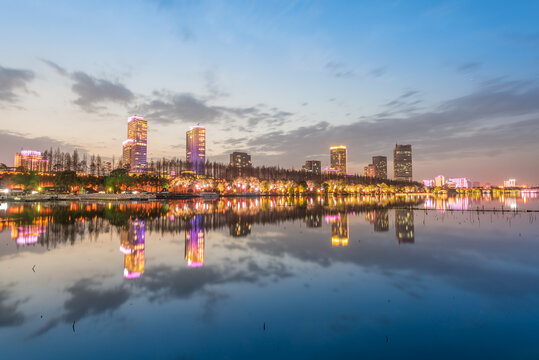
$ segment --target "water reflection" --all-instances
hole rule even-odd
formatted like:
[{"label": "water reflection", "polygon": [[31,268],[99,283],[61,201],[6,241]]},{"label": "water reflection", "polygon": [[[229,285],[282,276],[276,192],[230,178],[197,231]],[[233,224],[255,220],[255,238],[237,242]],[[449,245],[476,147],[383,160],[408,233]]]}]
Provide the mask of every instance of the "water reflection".
[{"label": "water reflection", "polygon": [[[224,352],[235,358],[280,358],[355,357],[359,352],[372,359],[383,352],[389,359],[419,349],[431,358],[440,358],[437,349],[425,349],[424,343],[441,344],[445,349],[473,338],[472,351],[480,359],[493,344],[510,348],[522,341],[533,345],[539,300],[537,212],[425,211],[423,198],[396,199],[363,197],[327,198],[285,198],[225,199],[210,202],[188,201],[132,203],[80,203],[16,204],[0,209],[0,270],[5,276],[0,279],[0,342],[3,358],[37,358],[45,350],[50,357],[89,359],[104,350],[130,358],[220,358]],[[124,347],[133,339],[151,339],[152,347]],[[497,348],[486,355],[512,355]],[[297,347],[290,345],[297,334],[303,334]],[[286,353],[275,351],[274,344],[281,344]],[[318,352],[320,342],[328,348],[324,354]],[[483,204],[470,200],[472,209]],[[501,204],[497,199],[485,207]],[[74,341],[65,341],[65,336],[73,336]],[[459,354],[451,353],[444,358],[453,358]],[[202,348],[196,339],[205,339]],[[269,330],[261,330],[265,321]]]},{"label": "water reflection", "polygon": [[396,237],[399,243],[414,243],[414,214],[412,210],[406,209],[395,209],[395,225]]},{"label": "water reflection", "polygon": [[339,214],[326,217],[327,222],[331,223],[332,236],[331,239],[332,246],[337,246],[335,247],[341,246],[345,247],[348,246],[349,239],[349,235],[348,214],[343,213],[343,214],[339,213]]},{"label": "water reflection", "polygon": [[205,235],[204,222],[204,217],[201,215],[196,215],[191,218],[189,222],[190,228],[185,231],[185,258],[189,267],[198,267],[203,266],[204,262]]},{"label": "water reflection", "polygon": [[140,277],[144,272],[145,258],[145,224],[143,220],[135,219],[133,220],[129,219],[127,229],[121,229],[121,243],[120,250],[124,255],[124,269],[123,276],[128,279]]},{"label": "water reflection", "polygon": [[384,232],[389,231],[389,214],[387,209],[380,209],[374,210],[366,213],[365,218],[368,222],[374,225],[374,232]]}]

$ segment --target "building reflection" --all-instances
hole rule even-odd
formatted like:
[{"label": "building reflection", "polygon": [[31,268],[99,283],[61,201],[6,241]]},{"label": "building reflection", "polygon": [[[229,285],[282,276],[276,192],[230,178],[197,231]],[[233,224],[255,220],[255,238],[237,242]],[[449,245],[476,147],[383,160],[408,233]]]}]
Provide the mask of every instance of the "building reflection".
[{"label": "building reflection", "polygon": [[138,278],[144,273],[145,259],[145,222],[142,220],[135,219],[128,221],[127,229],[121,229],[121,243],[120,250],[124,255],[124,272],[123,274],[124,278]]},{"label": "building reflection", "polygon": [[186,229],[185,236],[185,258],[189,267],[201,267],[204,263],[204,249],[205,245],[204,243],[205,239],[204,220],[203,215],[196,215],[189,220],[190,228]]},{"label": "building reflection", "polygon": [[322,217],[320,214],[316,214],[312,213],[314,214],[309,214],[305,219],[306,226],[309,228],[317,228],[322,226]]},{"label": "building reflection", "polygon": [[45,233],[46,229],[46,225],[42,223],[40,224],[35,224],[20,226],[13,226],[12,229],[12,235],[11,233],[12,240],[16,240],[17,245],[29,245],[37,243],[41,234]]},{"label": "building reflection", "polygon": [[332,246],[344,246],[342,247],[348,246],[349,239],[349,235],[348,214],[341,213],[336,215],[331,215],[325,218],[331,223],[332,231],[332,236],[331,240],[332,242]]},{"label": "building reflection", "polygon": [[399,243],[414,243],[414,217],[413,210],[405,209],[395,209],[395,225],[396,237]]},{"label": "building reflection", "polygon": [[244,237],[250,234],[251,232],[251,225],[252,224],[247,221],[240,219],[239,219],[235,222],[233,222],[229,225],[230,235],[234,237]]},{"label": "building reflection", "polygon": [[366,213],[365,218],[369,223],[374,225],[374,232],[384,232],[389,231],[389,217],[387,209],[377,209]]}]

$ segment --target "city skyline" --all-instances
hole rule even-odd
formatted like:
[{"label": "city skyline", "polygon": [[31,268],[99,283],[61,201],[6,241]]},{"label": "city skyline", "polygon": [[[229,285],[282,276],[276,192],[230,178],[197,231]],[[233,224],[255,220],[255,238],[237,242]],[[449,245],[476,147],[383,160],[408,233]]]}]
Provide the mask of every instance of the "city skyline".
[{"label": "city skyline", "polygon": [[[22,1],[3,6],[6,17],[0,28],[11,36],[5,44],[0,69],[0,162],[9,164],[20,148],[42,150],[51,148],[120,157],[117,144],[124,140],[124,118],[135,112],[150,120],[148,158],[181,157],[185,127],[196,122],[213,129],[207,144],[207,158],[224,163],[236,148],[253,155],[254,165],[276,165],[298,169],[306,160],[317,159],[329,164],[328,146],[345,143],[349,152],[348,171],[359,174],[374,154],[388,157],[388,168],[392,168],[391,143],[409,143],[414,145],[414,180],[427,179],[441,172],[497,184],[510,177],[524,183],[537,184],[539,166],[535,160],[539,123],[536,33],[539,27],[534,19],[538,4],[529,3],[493,4],[479,1],[470,4],[448,1],[413,5],[364,3],[360,4],[318,2],[257,4],[245,7],[236,4],[153,2],[106,4],[80,3],[76,9],[60,1],[45,5]],[[150,24],[145,29],[123,28],[127,20]],[[75,56],[69,49],[80,41],[87,45]],[[230,14],[239,14],[242,21],[229,23]],[[356,16],[374,19],[356,24]],[[65,31],[65,20],[69,18],[69,31]],[[54,48],[41,45],[55,42]]]}]

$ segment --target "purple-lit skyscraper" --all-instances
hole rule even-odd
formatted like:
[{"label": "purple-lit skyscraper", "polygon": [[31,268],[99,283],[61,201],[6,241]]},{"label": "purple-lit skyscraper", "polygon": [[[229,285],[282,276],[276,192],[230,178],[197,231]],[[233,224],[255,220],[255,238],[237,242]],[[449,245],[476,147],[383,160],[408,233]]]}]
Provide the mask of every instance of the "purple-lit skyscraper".
[{"label": "purple-lit skyscraper", "polygon": [[201,267],[204,263],[204,249],[205,245],[204,243],[205,237],[204,222],[203,215],[196,215],[190,219],[190,228],[186,230],[185,237],[185,258],[189,267]]},{"label": "purple-lit skyscraper", "polygon": [[186,160],[191,163],[192,171],[197,175],[203,175],[204,173],[205,158],[206,142],[206,132],[204,126],[192,126],[186,134]]},{"label": "purple-lit skyscraper", "polygon": [[123,143],[123,147],[122,160],[123,166],[128,167],[130,173],[135,174],[144,174],[147,170],[147,122],[143,117],[137,116],[132,116],[128,118],[128,134],[127,138]]}]

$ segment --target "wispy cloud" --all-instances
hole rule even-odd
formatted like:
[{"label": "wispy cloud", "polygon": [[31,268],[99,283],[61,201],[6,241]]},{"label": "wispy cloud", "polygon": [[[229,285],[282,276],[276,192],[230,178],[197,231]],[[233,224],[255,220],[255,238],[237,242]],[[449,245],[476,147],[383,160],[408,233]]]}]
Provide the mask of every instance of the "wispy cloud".
[{"label": "wispy cloud", "polygon": [[330,72],[331,75],[337,78],[351,78],[355,76],[355,75],[354,71],[346,66],[346,64],[340,62],[330,61],[325,64],[325,69]]},{"label": "wispy cloud", "polygon": [[82,71],[76,71],[72,73],[55,63],[48,60],[41,60],[46,64],[56,71],[59,75],[67,77],[73,81],[72,91],[79,97],[73,102],[86,111],[93,112],[99,109],[103,104],[110,103],[127,104],[135,98],[134,94],[126,87],[120,83],[94,77]]},{"label": "wispy cloud", "polygon": [[27,84],[34,79],[35,75],[33,71],[21,69],[8,68],[0,66],[0,102],[13,103],[17,101],[18,97],[15,91],[24,91],[28,92]]}]

